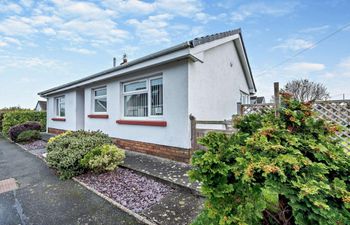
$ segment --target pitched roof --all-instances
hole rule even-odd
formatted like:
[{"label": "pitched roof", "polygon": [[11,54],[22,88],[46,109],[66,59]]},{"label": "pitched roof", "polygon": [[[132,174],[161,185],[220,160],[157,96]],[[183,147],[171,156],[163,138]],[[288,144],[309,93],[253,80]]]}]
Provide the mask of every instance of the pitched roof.
[{"label": "pitched roof", "polygon": [[209,42],[223,38],[231,36],[236,34],[240,34],[241,33],[241,29],[234,29],[236,30],[232,30],[224,32],[217,33],[201,37],[199,37],[189,41],[189,42],[192,48],[193,47]]},{"label": "pitched roof", "polygon": [[[38,95],[43,96],[50,93],[50,92],[54,92],[64,88],[78,84],[82,82],[90,80],[104,75],[124,69],[146,61],[178,51],[184,49],[189,48],[193,48],[200,45],[220,39],[238,34],[240,36],[242,43],[244,54],[247,55],[246,52],[241,33],[241,29],[235,29],[228,31],[214,34],[196,38],[179,44],[159,51],[145,56],[131,61],[127,63],[111,68],[89,76],[67,83],[47,90],[38,93]],[[251,69],[249,63],[247,56],[246,58],[250,75],[252,77]],[[198,59],[194,56],[188,53],[187,58],[193,59],[197,60]],[[252,78],[255,91],[256,89],[255,84]]]},{"label": "pitched roof", "polygon": [[39,100],[37,103],[36,107],[35,108],[39,105],[41,109],[41,110],[46,111],[47,107],[47,103],[48,102]]}]

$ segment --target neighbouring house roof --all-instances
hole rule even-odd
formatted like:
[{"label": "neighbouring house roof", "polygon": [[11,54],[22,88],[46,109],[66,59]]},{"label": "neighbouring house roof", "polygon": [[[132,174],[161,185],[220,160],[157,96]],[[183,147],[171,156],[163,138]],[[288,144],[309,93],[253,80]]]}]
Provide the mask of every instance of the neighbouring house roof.
[{"label": "neighbouring house roof", "polygon": [[[247,82],[251,84],[250,88],[254,94],[256,92],[256,88],[252,74],[241,32],[241,29],[236,29],[228,31],[205,36],[193,39],[179,44],[145,56],[131,61],[121,65],[111,68],[89,76],[55,87],[38,93],[39,95],[44,97],[57,92],[68,89],[73,88],[84,82],[92,81],[97,78],[101,78],[105,75],[124,70],[131,67],[153,59],[183,50],[193,48],[200,45],[221,39],[235,35],[239,35],[243,51],[243,57],[240,59],[241,63],[245,63],[247,67],[246,72],[246,79],[248,76]],[[176,55],[160,64],[163,64],[183,59],[190,59],[194,61],[202,61],[194,55],[189,52],[182,55]],[[127,72],[130,73],[130,71]]]},{"label": "neighbouring house roof", "polygon": [[47,109],[47,102],[45,101],[41,101],[39,100],[36,105],[35,108],[36,110],[38,106],[39,105],[42,111],[46,111]]},{"label": "neighbouring house roof", "polygon": [[265,103],[265,97],[261,96],[260,97],[254,96],[252,96],[250,100],[251,100],[251,104],[261,104]]}]

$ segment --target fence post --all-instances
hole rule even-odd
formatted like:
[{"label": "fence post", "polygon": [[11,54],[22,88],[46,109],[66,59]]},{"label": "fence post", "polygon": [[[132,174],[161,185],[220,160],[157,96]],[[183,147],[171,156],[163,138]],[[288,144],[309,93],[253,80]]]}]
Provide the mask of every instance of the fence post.
[{"label": "fence post", "polygon": [[243,115],[242,105],[241,102],[237,102],[237,114],[239,115]]},{"label": "fence post", "polygon": [[279,115],[280,98],[279,82],[274,82],[274,101],[275,107],[274,105],[275,111],[275,116],[278,117]]},{"label": "fence post", "polygon": [[197,141],[196,138],[197,140],[196,129],[196,119],[191,113],[189,117],[190,118],[191,134],[191,152],[192,150],[191,155],[193,151],[196,150]]}]

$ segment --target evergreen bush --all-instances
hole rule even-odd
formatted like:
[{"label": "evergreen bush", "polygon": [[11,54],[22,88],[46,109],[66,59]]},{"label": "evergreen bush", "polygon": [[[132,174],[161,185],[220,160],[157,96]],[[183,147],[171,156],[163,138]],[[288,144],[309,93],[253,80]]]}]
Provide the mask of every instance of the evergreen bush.
[{"label": "evergreen bush", "polygon": [[97,173],[100,173],[108,171],[112,171],[116,169],[118,165],[122,164],[124,159],[125,159],[125,151],[116,147],[115,145],[111,144],[107,144],[105,145],[99,146],[95,148],[86,154],[80,162],[82,166]]},{"label": "evergreen bush", "polygon": [[68,179],[72,177],[83,173],[86,169],[80,163],[80,161],[88,152],[97,147],[106,144],[112,144],[112,139],[107,135],[99,131],[86,131],[81,130],[77,131],[69,131],[63,134],[57,136],[50,139],[47,146],[47,157],[46,159],[49,166],[58,170],[58,173],[61,179]]},{"label": "evergreen bush", "polygon": [[216,221],[211,224],[296,224],[301,225],[320,224],[325,225],[350,224],[350,160],[335,133],[340,128],[314,116],[311,107],[311,103],[301,103],[292,98],[290,94],[284,93],[282,97],[279,117],[275,117],[273,111],[243,116],[235,121],[238,132],[230,136],[220,133],[210,133],[200,140],[200,144],[205,146],[207,150],[196,151],[192,158],[193,169],[189,172],[191,179],[202,182],[201,192],[207,197],[205,213],[198,218],[203,221]]},{"label": "evergreen bush", "polygon": [[28,142],[36,140],[39,140],[41,137],[40,132],[36,130],[26,130],[28,131],[24,131],[19,134],[17,138],[17,142]]}]

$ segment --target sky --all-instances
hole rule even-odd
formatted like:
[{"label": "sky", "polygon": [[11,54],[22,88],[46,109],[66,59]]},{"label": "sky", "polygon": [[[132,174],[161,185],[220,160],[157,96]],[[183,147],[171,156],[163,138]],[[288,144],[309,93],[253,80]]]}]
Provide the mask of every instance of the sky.
[{"label": "sky", "polygon": [[[126,53],[129,61],[162,49],[197,37],[238,28],[242,28],[242,33],[259,96],[265,96],[268,102],[273,94],[273,82],[279,81],[281,86],[290,80],[303,78],[322,83],[328,88],[332,99],[350,98],[350,26],[346,27],[350,22],[350,0],[291,1],[285,0],[272,1],[264,0],[257,1],[237,0],[206,1],[202,0],[152,0],[148,1],[126,0],[77,1],[69,0],[45,0],[41,1],[23,0],[18,1],[0,0],[0,107],[16,106],[34,108],[39,97],[37,93],[46,89],[78,79],[112,67],[112,58],[116,57],[121,63],[123,54]],[[315,44],[336,31],[338,32],[319,44]]]}]

